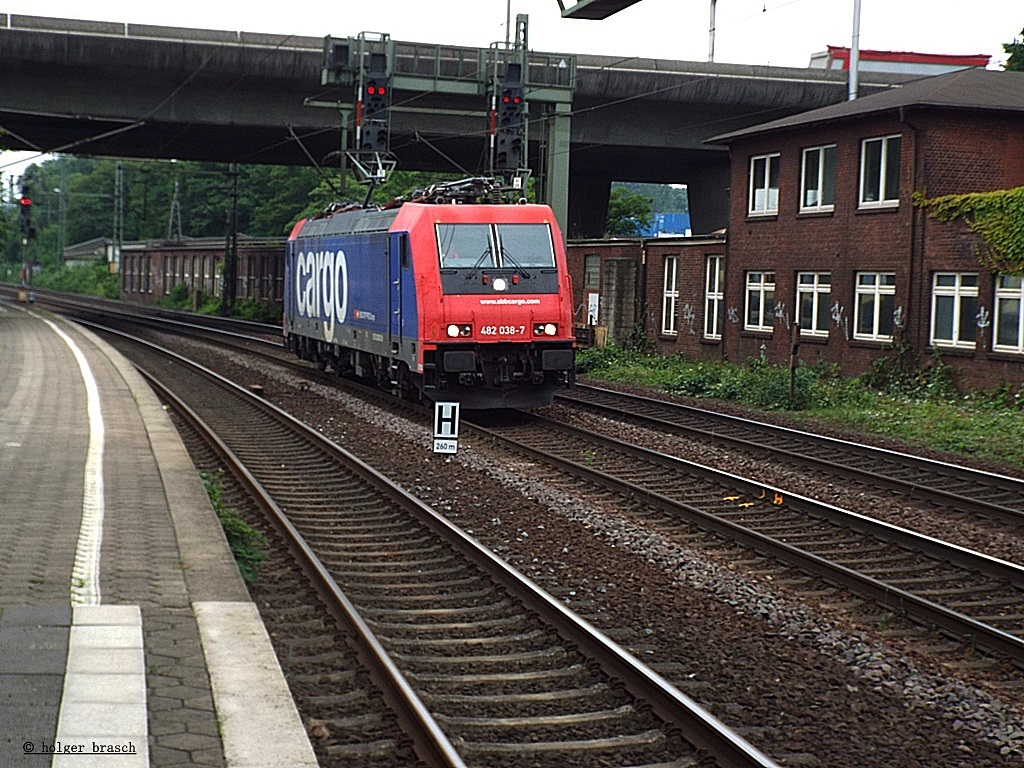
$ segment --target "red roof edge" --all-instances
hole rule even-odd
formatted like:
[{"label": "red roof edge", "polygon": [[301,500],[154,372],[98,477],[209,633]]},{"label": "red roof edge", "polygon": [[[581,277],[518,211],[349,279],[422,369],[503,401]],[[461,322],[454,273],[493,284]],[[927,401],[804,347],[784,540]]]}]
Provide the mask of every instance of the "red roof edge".
[{"label": "red roof edge", "polygon": [[[885,61],[905,63],[938,64],[987,67],[992,56],[986,54],[960,55],[935,54],[908,52],[869,50],[861,49],[858,56],[863,60],[872,61]],[[849,69],[850,47],[828,45],[828,53],[830,58],[843,61],[843,70]]]}]

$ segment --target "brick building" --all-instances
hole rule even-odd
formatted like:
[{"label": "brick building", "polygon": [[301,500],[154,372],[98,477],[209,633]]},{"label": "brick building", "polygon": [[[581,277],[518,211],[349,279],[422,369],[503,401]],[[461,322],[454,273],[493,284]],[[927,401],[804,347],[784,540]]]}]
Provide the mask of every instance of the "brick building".
[{"label": "brick building", "polygon": [[[141,303],[154,303],[169,295],[176,285],[185,285],[191,297],[198,293],[201,297],[220,296],[223,291],[223,266],[226,247],[224,238],[190,238],[179,241],[152,241],[127,243],[121,249],[121,296],[123,300]],[[239,301],[250,299],[280,306],[283,300],[284,238],[250,238],[242,236],[238,238],[236,296]]]},{"label": "brick building", "polygon": [[901,341],[924,359],[937,351],[964,387],[991,387],[1005,381],[1018,386],[1024,377],[1024,288],[1020,277],[992,274],[978,262],[979,243],[962,222],[942,223],[911,202],[915,191],[931,196],[1024,187],[1024,73],[969,69],[907,83],[891,90],[716,137],[710,142],[728,145],[732,158],[730,210],[724,292],[719,288],[713,297],[724,297],[725,321],[721,330],[722,356],[739,363],[766,351],[773,364],[788,361],[793,326],[800,325],[802,362],[837,362],[846,374],[860,374],[879,356]]},{"label": "brick building", "polygon": [[605,328],[607,340],[624,346],[632,334],[640,333],[650,338],[660,354],[680,353],[688,359],[721,359],[721,330],[724,319],[724,306],[720,290],[724,277],[726,242],[723,233],[700,237],[619,238],[608,240],[572,240],[567,247],[568,263],[573,282],[577,324]]}]

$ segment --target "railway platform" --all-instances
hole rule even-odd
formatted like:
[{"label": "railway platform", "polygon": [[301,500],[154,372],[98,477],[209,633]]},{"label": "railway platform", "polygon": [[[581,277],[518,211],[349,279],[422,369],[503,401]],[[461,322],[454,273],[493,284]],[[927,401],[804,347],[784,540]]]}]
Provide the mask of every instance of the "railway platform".
[{"label": "railway platform", "polygon": [[197,472],[161,404],[127,360],[91,332],[27,306],[0,300],[0,766],[219,766],[315,766],[317,762],[258,613],[245,588]]}]

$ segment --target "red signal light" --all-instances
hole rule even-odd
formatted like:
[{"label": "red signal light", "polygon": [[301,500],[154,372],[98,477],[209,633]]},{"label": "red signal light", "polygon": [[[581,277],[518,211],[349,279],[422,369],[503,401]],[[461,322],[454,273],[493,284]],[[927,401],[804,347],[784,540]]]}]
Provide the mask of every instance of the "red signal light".
[{"label": "red signal light", "polygon": [[29,206],[32,204],[30,199],[27,197],[24,197],[20,198],[20,204],[23,206]]}]

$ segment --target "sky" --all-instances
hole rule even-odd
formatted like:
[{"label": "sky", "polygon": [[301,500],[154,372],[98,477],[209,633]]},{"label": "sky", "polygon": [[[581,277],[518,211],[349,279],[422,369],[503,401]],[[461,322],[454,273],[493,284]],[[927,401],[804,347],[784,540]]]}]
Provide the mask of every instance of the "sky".
[{"label": "sky", "polygon": [[[484,47],[506,39],[506,18],[510,15],[513,38],[517,14],[528,14],[529,48],[540,51],[699,61],[709,60],[710,0],[644,0],[602,21],[561,19],[557,0],[381,0],[372,3],[349,0],[292,0],[287,3],[220,3],[209,0],[177,0],[161,3],[115,0],[4,0],[0,13],[241,31],[344,37],[364,32],[386,33],[398,40]],[[999,69],[1006,58],[1002,45],[1020,37],[1024,24],[1024,1],[1010,0],[861,0],[860,48],[959,55],[990,54],[990,68]],[[722,63],[806,67],[813,53],[825,51],[828,45],[850,46],[853,31],[854,0],[718,0],[713,60]],[[7,152],[0,154],[0,174],[19,174],[31,155]]]}]

